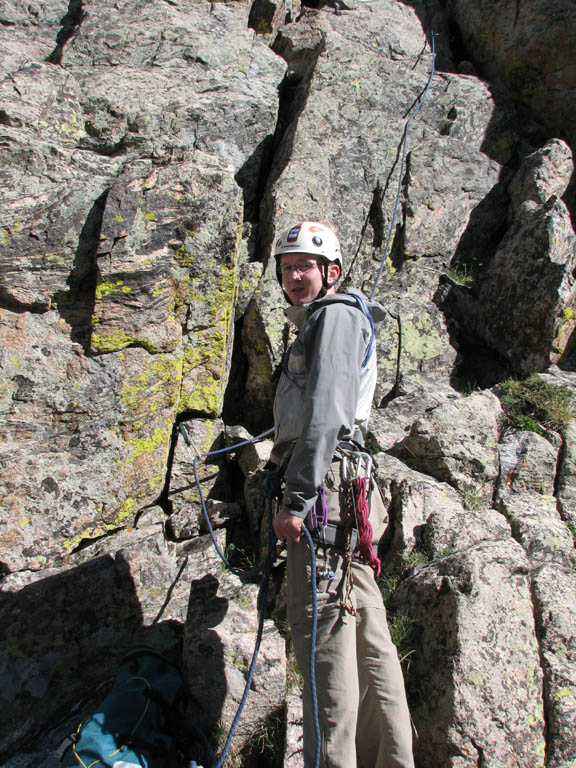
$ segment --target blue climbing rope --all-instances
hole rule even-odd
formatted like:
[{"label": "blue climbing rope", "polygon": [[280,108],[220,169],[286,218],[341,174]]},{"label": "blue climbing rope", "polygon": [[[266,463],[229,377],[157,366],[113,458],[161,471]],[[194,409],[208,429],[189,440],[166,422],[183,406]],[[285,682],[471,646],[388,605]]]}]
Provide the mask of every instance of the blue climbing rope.
[{"label": "blue climbing rope", "polygon": [[[258,598],[259,620],[256,641],[242,697],[222,751],[217,761],[210,749],[208,753],[213,762],[214,768],[222,768],[246,703],[251,686],[263,634],[269,581],[274,556],[275,542],[272,522],[273,516],[272,504],[274,498],[271,491],[268,495],[269,501],[268,509],[269,515],[268,540],[268,551],[265,559],[260,589]],[[212,542],[218,554],[228,569],[237,575],[243,572],[233,568],[219,546],[207,510],[197,470],[197,462],[201,459],[227,453],[258,441],[272,433],[274,429],[270,429],[251,439],[224,448],[198,455],[193,459],[193,469],[195,481],[200,498],[203,515],[211,537]],[[191,446],[191,442],[184,424],[179,424],[179,430],[189,450]]]},{"label": "blue climbing rope", "polygon": [[[195,456],[193,460],[193,472],[196,485],[199,494],[202,512],[210,536],[213,544],[219,556],[227,568],[236,575],[241,575],[243,572],[233,567],[221,549],[216,538],[208,513],[198,474],[197,465],[198,461],[204,458],[211,457],[231,452],[240,448],[254,443],[273,433],[274,429],[272,428],[252,438],[227,447]],[[193,446],[186,429],[182,422],[178,428],[189,450]]]},{"label": "blue climbing rope", "polygon": [[320,764],[321,744],[321,736],[318,711],[318,701],[316,684],[315,667],[316,642],[317,630],[318,612],[316,586],[316,563],[314,543],[310,533],[307,527],[304,524],[301,529],[305,536],[310,550],[311,558],[311,581],[312,603],[312,622],[310,648],[309,671],[315,739],[315,768],[318,768]]},{"label": "blue climbing rope", "polygon": [[262,638],[265,619],[269,580],[274,554],[275,539],[272,524],[273,512],[272,508],[273,500],[270,496],[268,508],[269,514],[268,549],[258,600],[259,620],[256,641],[246,681],[242,698],[231,726],[223,749],[215,768],[222,768],[225,759],[248,697],[252,682]]}]

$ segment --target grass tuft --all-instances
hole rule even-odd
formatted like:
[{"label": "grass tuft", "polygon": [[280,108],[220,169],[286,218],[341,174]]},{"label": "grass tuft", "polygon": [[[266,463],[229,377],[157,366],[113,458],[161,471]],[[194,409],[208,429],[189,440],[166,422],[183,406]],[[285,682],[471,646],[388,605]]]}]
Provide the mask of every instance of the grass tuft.
[{"label": "grass tuft", "polygon": [[558,386],[548,383],[535,374],[523,380],[508,379],[501,384],[501,401],[508,423],[517,428],[526,431],[532,431],[542,435],[547,430],[562,431],[576,412],[576,403],[572,392],[567,386]]}]

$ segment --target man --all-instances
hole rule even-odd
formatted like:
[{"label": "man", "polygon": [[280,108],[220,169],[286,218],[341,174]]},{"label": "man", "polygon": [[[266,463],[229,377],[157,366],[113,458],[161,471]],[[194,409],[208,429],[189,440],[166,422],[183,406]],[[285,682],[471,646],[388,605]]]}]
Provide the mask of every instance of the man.
[{"label": "man", "polygon": [[[318,613],[315,670],[321,738],[321,768],[413,768],[411,727],[399,660],[388,631],[384,606],[375,578],[381,566],[373,550],[385,527],[386,510],[376,485],[370,477],[370,458],[362,449],[376,383],[376,357],[374,345],[374,325],[386,316],[382,305],[370,303],[358,292],[337,295],[335,286],[342,269],[339,241],[333,231],[319,222],[300,222],[279,235],[274,251],[277,275],[290,306],[286,314],[300,331],[288,354],[274,400],[275,439],[272,457],[284,476],[284,489],[274,528],[279,539],[287,541],[287,596],[293,646],[304,680],[304,760],[306,768],[314,768],[316,748],[309,671],[312,605],[312,588],[317,589]],[[306,520],[316,542],[316,573],[312,574],[310,551],[301,529]],[[361,489],[371,492],[370,517]]]}]

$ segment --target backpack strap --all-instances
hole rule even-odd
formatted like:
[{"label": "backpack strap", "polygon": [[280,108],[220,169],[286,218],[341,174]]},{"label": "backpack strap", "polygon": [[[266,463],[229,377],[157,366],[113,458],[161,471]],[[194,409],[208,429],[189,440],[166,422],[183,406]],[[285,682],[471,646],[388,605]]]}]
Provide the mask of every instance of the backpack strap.
[{"label": "backpack strap", "polygon": [[370,339],[364,359],[360,369],[364,369],[373,353],[375,348],[375,334],[374,323],[366,302],[362,296],[358,294],[349,292],[344,295],[349,296],[356,300],[358,307],[362,313],[367,319],[370,325],[371,333]]}]

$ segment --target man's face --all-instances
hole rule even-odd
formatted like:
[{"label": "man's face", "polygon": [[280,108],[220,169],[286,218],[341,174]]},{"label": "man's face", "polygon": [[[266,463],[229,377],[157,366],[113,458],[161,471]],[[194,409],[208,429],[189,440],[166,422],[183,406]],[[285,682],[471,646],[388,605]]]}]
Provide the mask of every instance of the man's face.
[{"label": "man's face", "polygon": [[[282,277],[282,285],[292,304],[296,306],[311,302],[317,297],[323,286],[323,270],[328,268],[328,279],[330,283],[337,279],[339,272],[338,265],[323,266],[317,257],[311,254],[301,253],[289,253],[281,256],[280,264]],[[329,289],[330,293],[334,289]]]}]

